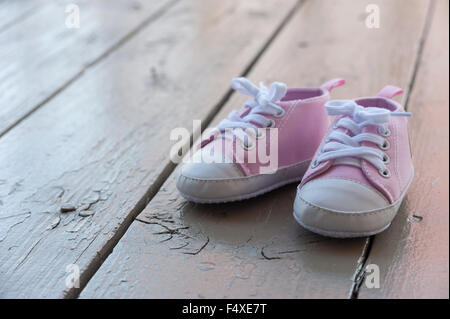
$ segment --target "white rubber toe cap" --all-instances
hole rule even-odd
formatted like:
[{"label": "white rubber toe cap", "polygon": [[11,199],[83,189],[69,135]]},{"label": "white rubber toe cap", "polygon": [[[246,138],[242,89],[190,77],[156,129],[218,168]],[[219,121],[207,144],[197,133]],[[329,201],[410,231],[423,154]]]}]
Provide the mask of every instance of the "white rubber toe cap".
[{"label": "white rubber toe cap", "polygon": [[215,156],[210,154],[207,150],[201,149],[194,154],[191,162],[184,165],[181,169],[181,175],[197,179],[202,179],[215,180],[219,179],[240,177],[244,176],[239,167],[230,159],[221,155]]},{"label": "white rubber toe cap", "polygon": [[337,237],[355,237],[366,236],[377,233],[387,228],[394,217],[399,205],[392,205],[377,191],[367,186],[352,180],[337,178],[320,178],[305,184],[302,188],[298,190],[294,206],[294,216],[301,225],[317,233],[328,236]]},{"label": "white rubber toe cap", "polygon": [[239,167],[228,158],[222,158],[222,154],[217,156],[221,158],[214,158],[214,155],[210,155],[208,150],[201,149],[194,154],[192,161],[182,166],[177,182],[177,187],[183,196],[190,200],[197,202],[214,202],[222,198],[226,198],[234,195],[233,190],[233,180],[244,176]]},{"label": "white rubber toe cap", "polygon": [[316,206],[335,211],[350,212],[357,212],[375,210],[383,208],[389,205],[389,202],[379,193],[373,189],[367,186],[352,180],[337,178],[323,178],[314,180],[304,185],[301,189],[299,193],[302,198],[308,202]]}]

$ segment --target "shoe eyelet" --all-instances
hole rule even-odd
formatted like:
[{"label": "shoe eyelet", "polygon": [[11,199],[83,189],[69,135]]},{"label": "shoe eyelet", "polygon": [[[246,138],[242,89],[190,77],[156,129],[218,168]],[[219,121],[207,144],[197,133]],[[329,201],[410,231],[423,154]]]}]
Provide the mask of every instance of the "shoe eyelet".
[{"label": "shoe eyelet", "polygon": [[387,169],[380,169],[379,172],[380,175],[385,178],[389,178],[391,175],[389,169],[385,168]]},{"label": "shoe eyelet", "polygon": [[266,127],[269,128],[274,128],[276,124],[274,120],[272,119],[270,119],[270,125]]},{"label": "shoe eyelet", "polygon": [[390,157],[386,154],[384,154],[383,157],[383,162],[384,164],[388,164],[390,161]]},{"label": "shoe eyelet", "polygon": [[385,140],[383,144],[378,146],[380,147],[379,148],[382,150],[388,150],[390,148],[390,144],[389,141]]},{"label": "shoe eyelet", "polygon": [[334,131],[335,130],[339,128],[339,127],[336,122],[333,126]]},{"label": "shoe eyelet", "polygon": [[316,158],[315,160],[313,160],[311,164],[311,168],[314,168],[312,169],[316,168],[319,164],[319,163]]},{"label": "shoe eyelet", "polygon": [[282,107],[282,111],[281,112],[274,115],[272,116],[279,118],[283,117],[286,113],[286,112]]},{"label": "shoe eyelet", "polygon": [[379,134],[385,137],[387,137],[391,136],[391,131],[387,128],[384,132],[381,127],[377,127],[379,128],[377,129]]},{"label": "shoe eyelet", "polygon": [[263,129],[259,129],[258,128],[257,133],[255,137],[257,140],[262,139],[265,137],[265,130]]},{"label": "shoe eyelet", "polygon": [[252,150],[254,147],[255,149],[255,143],[246,144],[244,141],[243,143],[241,143],[242,148],[247,151]]}]

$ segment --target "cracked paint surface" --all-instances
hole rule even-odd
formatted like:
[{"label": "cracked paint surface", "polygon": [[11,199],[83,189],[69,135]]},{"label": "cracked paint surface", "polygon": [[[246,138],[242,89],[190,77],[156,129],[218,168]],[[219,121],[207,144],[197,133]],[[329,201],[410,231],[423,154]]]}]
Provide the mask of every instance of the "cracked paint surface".
[{"label": "cracked paint surface", "polygon": [[256,199],[243,202],[217,205],[202,205],[186,202],[178,193],[175,187],[176,171],[163,186],[156,196],[139,216],[102,266],[101,271],[94,276],[82,293],[80,297],[169,297],[218,298],[235,297],[266,298],[301,297],[319,295],[325,291],[329,297],[346,298],[352,283],[352,277],[364,240],[337,241],[318,236],[300,228],[292,218],[292,202],[295,192],[295,185],[288,186]]}]

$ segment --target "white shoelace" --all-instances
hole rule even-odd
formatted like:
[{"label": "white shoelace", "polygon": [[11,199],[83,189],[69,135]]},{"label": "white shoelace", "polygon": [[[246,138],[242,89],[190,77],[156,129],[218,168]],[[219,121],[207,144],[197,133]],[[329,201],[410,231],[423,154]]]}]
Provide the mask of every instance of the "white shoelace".
[{"label": "white shoelace", "polygon": [[248,106],[251,110],[245,116],[241,117],[237,111],[232,111],[226,119],[222,120],[216,128],[219,133],[225,133],[224,137],[231,137],[227,133],[232,129],[232,136],[236,136],[242,142],[245,147],[250,147],[248,144],[248,134],[249,129],[255,132],[256,137],[258,133],[258,128],[268,128],[273,127],[274,122],[263,115],[270,115],[278,117],[283,116],[285,112],[284,109],[275,103],[279,101],[285,96],[287,89],[285,83],[273,82],[268,89],[261,81],[259,88],[247,79],[243,77],[233,79],[231,85],[234,90],[254,98],[245,101],[244,106]]},{"label": "white shoelace", "polygon": [[[360,162],[358,158],[363,159],[370,163],[379,170],[380,176],[389,177],[390,173],[386,165],[389,161],[389,157],[384,151],[390,148],[389,142],[384,137],[390,136],[390,132],[387,126],[391,116],[411,116],[410,112],[393,112],[383,108],[373,107],[363,107],[350,100],[336,100],[327,102],[325,105],[328,115],[347,115],[335,123],[333,132],[326,138],[326,143],[322,149],[320,154],[313,163],[314,167],[325,161],[334,160],[334,164],[343,164],[343,163],[360,167]],[[362,132],[363,128],[369,125],[377,125],[379,135],[371,133]],[[361,142],[369,142],[374,144],[378,147],[362,146]],[[348,130],[352,136],[336,129],[343,128]]]}]

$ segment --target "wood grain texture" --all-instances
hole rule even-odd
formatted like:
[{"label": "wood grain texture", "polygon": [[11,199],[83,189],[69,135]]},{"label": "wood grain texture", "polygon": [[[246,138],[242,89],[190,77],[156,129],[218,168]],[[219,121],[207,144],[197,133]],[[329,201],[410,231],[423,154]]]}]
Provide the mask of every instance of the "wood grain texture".
[{"label": "wood grain texture", "polygon": [[[197,205],[184,201],[175,188],[176,171],[175,171],[127,232],[81,294],[82,298],[101,297],[178,298],[223,298],[346,298],[352,286],[352,279],[366,239],[338,240],[317,236],[299,227],[292,217],[292,207],[296,185],[291,185],[252,200],[237,203],[214,205]],[[274,80],[286,81],[290,86],[316,86],[333,77],[342,76],[348,80],[348,85],[335,91],[334,97],[351,97],[375,93],[388,83],[406,86],[415,57],[427,6],[425,1],[379,1],[388,24],[395,18],[397,25],[375,30],[366,29],[363,17],[366,3],[359,1],[332,2],[315,0],[306,2],[264,54],[249,75],[251,80],[269,83]],[[216,124],[233,109],[238,108],[247,97],[234,95],[212,122]],[[404,50],[398,50],[399,40]]]},{"label": "wood grain texture", "polygon": [[0,34],[6,30],[11,27],[15,24],[20,23],[32,14],[36,12],[39,8],[44,6],[50,2],[47,0],[22,0],[18,1],[14,0],[2,0],[0,3]]},{"label": "wood grain texture", "polygon": [[[67,264],[77,264],[80,268],[82,286],[114,245],[140,210],[156,192],[158,181],[169,173],[165,171],[171,167],[168,157],[170,146],[169,132],[176,127],[192,127],[191,118],[203,119],[228,91],[230,78],[241,73],[256,56],[277,27],[285,18],[296,2],[291,0],[280,6],[274,0],[230,1],[205,1],[190,0],[180,2],[158,19],[157,25],[149,25],[123,46],[90,69],[77,81],[0,139],[0,297],[53,297],[72,296],[75,290],[67,290],[65,284]],[[70,203],[78,208],[77,212],[59,213],[62,203]],[[77,214],[82,208],[96,212],[92,216],[82,217]]]},{"label": "wood grain texture", "polygon": [[4,32],[0,33],[0,136],[18,122],[77,77],[81,75],[89,66],[121,41],[144,21],[169,3],[171,0],[155,1],[131,1],[127,0],[113,1],[104,0],[94,1],[82,0],[77,2],[80,15],[80,28],[70,29],[66,27],[65,20],[68,15],[65,11],[67,5],[71,1],[54,1],[36,6],[34,14],[9,28]]},{"label": "wood grain texture", "polygon": [[449,298],[449,172],[448,168],[449,156],[449,46],[448,38],[449,10],[448,1],[438,0],[435,5],[430,27],[407,110],[413,113],[409,127],[415,170],[415,178],[407,195],[402,207],[392,225],[386,232],[376,236],[367,263],[379,265],[381,278],[379,289],[369,289],[362,285],[359,298]]},{"label": "wood grain texture", "polygon": [[362,248],[363,240],[333,240],[317,236],[300,228],[292,218],[292,204],[295,194],[295,184],[282,188],[262,197],[239,203],[216,205],[195,205],[184,201],[177,192],[174,179],[170,178],[147,208],[132,225],[111,254],[81,294],[82,298],[290,298],[312,297],[329,298],[345,298],[352,281],[352,272]]}]

